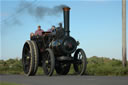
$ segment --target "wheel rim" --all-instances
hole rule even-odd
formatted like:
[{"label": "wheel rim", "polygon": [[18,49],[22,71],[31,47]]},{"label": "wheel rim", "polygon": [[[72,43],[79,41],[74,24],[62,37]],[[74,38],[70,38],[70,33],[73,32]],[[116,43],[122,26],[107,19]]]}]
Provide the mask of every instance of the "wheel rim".
[{"label": "wheel rim", "polygon": [[79,74],[81,72],[83,68],[83,63],[84,65],[83,60],[83,56],[80,51],[77,55],[78,56],[76,60],[77,60],[76,63],[77,61],[76,66],[77,64],[76,69]]},{"label": "wheel rim", "polygon": [[49,76],[51,76],[53,73],[55,64],[55,60],[54,55],[52,50],[48,48],[47,50],[46,48],[46,51],[43,57],[43,64],[42,62],[43,65],[44,73]]},{"label": "wheel rim", "polygon": [[49,52],[47,50],[45,57],[46,55],[45,60],[45,62],[44,62],[46,69],[46,73],[49,74],[51,70],[51,62]]},{"label": "wheel rim", "polygon": [[31,58],[30,49],[28,45],[29,44],[26,44],[23,49],[23,59],[22,57],[23,61],[23,69],[26,74],[28,73],[30,68],[30,64]]},{"label": "wheel rim", "polygon": [[77,73],[81,75],[83,75],[86,69],[87,61],[86,60],[86,56],[83,50],[81,49],[77,49],[75,53],[74,58],[75,63],[74,64],[74,68],[76,72]]},{"label": "wheel rim", "polygon": [[37,45],[35,41],[31,41],[31,42],[33,46],[34,59],[34,70],[32,74],[33,75],[35,75],[37,71],[38,67],[39,58],[38,49]]}]

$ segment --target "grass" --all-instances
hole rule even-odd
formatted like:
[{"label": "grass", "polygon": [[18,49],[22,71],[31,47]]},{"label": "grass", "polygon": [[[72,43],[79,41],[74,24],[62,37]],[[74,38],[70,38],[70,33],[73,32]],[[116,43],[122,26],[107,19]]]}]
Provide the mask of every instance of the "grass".
[{"label": "grass", "polygon": [[13,83],[5,82],[0,82],[0,85],[22,85],[20,84]]},{"label": "grass", "polygon": [[[94,56],[92,57],[87,59],[88,62],[86,72],[87,75],[103,75],[107,76],[111,75],[120,76],[128,76],[128,64],[126,68],[122,67],[122,63],[121,60],[113,59],[106,58],[104,57],[100,57]],[[15,59],[11,59],[4,61],[5,60],[0,60],[0,74],[24,74],[23,70],[22,69],[22,65],[21,60]],[[39,67],[37,73],[37,75],[41,75],[44,74],[43,69],[42,71],[42,67]],[[72,64],[70,70],[68,74],[74,74],[75,72]],[[55,74],[56,74],[55,70],[54,73]]]},{"label": "grass", "polygon": [[116,59],[112,59],[101,57],[100,58],[95,56],[90,58],[89,57],[88,62],[89,62],[87,66],[87,74],[92,75],[109,75],[107,76],[112,75],[114,75],[119,76],[117,75],[123,76],[128,75],[128,65],[125,69],[122,65],[122,62],[121,61]]}]

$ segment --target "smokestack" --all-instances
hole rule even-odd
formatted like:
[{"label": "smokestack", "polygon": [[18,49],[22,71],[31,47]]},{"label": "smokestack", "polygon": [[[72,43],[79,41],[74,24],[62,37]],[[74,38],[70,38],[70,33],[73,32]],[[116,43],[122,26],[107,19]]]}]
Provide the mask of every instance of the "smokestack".
[{"label": "smokestack", "polygon": [[70,36],[69,24],[69,20],[70,14],[69,16],[70,12],[70,8],[69,7],[65,7],[63,8],[64,18],[64,26],[65,34],[66,36]]}]

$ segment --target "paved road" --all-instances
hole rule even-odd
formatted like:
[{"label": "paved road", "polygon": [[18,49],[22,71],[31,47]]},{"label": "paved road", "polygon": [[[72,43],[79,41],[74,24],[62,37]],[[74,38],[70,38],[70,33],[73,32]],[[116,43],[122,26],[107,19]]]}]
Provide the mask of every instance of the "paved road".
[{"label": "paved road", "polygon": [[119,77],[113,76],[81,76],[75,75],[71,76],[73,75],[59,76],[55,75],[51,77],[46,76],[42,75],[38,75],[29,77],[22,75],[0,75],[0,83],[1,81],[4,82],[13,82],[18,83],[24,85],[128,85],[128,76],[123,77],[117,76]]}]

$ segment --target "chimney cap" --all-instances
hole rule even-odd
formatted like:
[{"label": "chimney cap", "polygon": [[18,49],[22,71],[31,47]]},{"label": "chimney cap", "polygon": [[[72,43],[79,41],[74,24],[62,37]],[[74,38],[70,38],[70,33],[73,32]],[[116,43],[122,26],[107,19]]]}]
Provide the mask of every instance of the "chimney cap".
[{"label": "chimney cap", "polygon": [[70,9],[70,7],[64,7],[63,10],[65,11],[69,11]]}]

